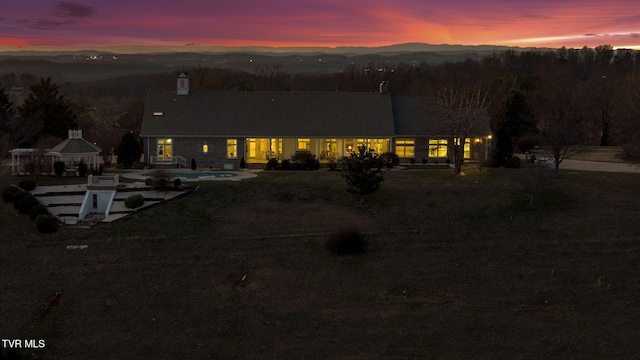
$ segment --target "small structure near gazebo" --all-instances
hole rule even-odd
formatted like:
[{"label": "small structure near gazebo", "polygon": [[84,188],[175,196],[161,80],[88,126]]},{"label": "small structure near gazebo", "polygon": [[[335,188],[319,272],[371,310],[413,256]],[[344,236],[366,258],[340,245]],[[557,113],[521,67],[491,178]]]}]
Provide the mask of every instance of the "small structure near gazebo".
[{"label": "small structure near gazebo", "polygon": [[51,149],[46,153],[52,157],[52,162],[60,161],[68,163],[67,168],[73,167],[82,160],[91,168],[98,171],[99,163],[99,153],[103,150],[95,145],[89,142],[82,137],[82,130],[71,130],[70,128],[68,138]]}]

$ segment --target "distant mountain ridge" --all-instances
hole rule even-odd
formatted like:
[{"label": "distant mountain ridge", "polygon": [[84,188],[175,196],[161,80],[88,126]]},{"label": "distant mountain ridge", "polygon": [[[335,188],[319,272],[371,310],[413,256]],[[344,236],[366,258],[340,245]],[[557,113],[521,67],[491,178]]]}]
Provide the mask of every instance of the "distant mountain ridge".
[{"label": "distant mountain ridge", "polygon": [[335,54],[348,55],[385,54],[396,54],[416,52],[499,52],[509,50],[526,50],[532,48],[486,45],[462,45],[415,43],[406,43],[375,47],[351,46],[327,47],[302,46],[298,47],[245,46],[204,46],[196,45],[174,46],[106,46],[102,47],[84,46],[61,47],[47,46],[33,46],[20,48],[0,46],[0,55],[9,56],[13,55],[22,56],[28,55],[37,56],[45,55],[82,54],[86,55],[111,53],[116,54],[155,54],[178,53],[249,53],[274,55],[279,54]]}]

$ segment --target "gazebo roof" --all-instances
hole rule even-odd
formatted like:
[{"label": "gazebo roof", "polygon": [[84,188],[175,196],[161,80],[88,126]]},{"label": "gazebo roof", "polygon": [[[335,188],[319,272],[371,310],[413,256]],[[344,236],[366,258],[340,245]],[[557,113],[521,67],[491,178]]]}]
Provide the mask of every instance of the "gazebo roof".
[{"label": "gazebo roof", "polygon": [[81,137],[81,131],[77,131],[72,136],[70,130],[70,137],[60,143],[51,149],[50,148],[50,153],[62,155],[82,155],[99,154],[102,150],[102,149],[89,142]]},{"label": "gazebo roof", "polygon": [[101,148],[94,145],[84,139],[74,139],[68,138],[54,147],[49,151],[52,153],[56,153],[62,155],[96,154],[101,152]]}]

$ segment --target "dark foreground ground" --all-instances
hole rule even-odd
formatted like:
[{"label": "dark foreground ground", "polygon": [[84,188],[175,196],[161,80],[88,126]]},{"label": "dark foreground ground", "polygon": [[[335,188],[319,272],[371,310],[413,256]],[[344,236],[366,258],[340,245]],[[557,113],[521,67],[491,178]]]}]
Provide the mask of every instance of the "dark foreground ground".
[{"label": "dark foreground ground", "polygon": [[[537,359],[632,359],[640,352],[640,227],[639,223],[640,175],[564,171],[559,179],[534,169],[469,171],[466,177],[454,177],[446,170],[389,172],[381,189],[358,206],[359,200],[345,193],[339,174],[329,172],[261,173],[257,178],[238,182],[205,182],[197,192],[111,224],[102,224],[90,230],[62,228],[56,235],[38,235],[32,221],[6,204],[1,208],[0,293],[0,338],[45,340],[45,348],[16,351],[26,359]],[[328,233],[340,228],[355,228],[368,234],[368,253],[359,256],[335,257],[323,248]],[[67,250],[67,245],[89,245],[83,249]],[[15,180],[4,174],[2,184]]]}]

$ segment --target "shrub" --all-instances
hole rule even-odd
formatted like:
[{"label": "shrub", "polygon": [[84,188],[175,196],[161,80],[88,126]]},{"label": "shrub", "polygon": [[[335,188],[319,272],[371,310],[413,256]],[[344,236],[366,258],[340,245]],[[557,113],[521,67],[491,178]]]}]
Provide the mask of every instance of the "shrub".
[{"label": "shrub", "polygon": [[9,185],[5,185],[2,189],[2,198],[4,202],[11,202],[13,199],[14,194],[19,191],[21,191],[20,189],[12,185],[7,184]]},{"label": "shrub", "polygon": [[409,159],[411,164],[415,164],[416,163],[416,159],[415,158],[411,158]]},{"label": "shrub", "polygon": [[319,160],[316,159],[314,155],[307,151],[298,151],[291,157],[291,162],[296,170],[319,170]]},{"label": "shrub", "polygon": [[361,233],[355,230],[339,230],[330,235],[330,236],[325,243],[325,248],[332,253],[339,255],[352,255],[364,253],[366,252],[366,242]]},{"label": "shrub", "polygon": [[246,162],[244,158],[245,157],[241,158],[240,162],[239,167],[242,169],[246,168]]},{"label": "shrub", "polygon": [[191,170],[196,170],[197,168],[196,162],[195,158],[192,158],[191,161]]},{"label": "shrub", "polygon": [[512,157],[506,161],[504,166],[507,168],[520,168],[521,166],[520,158],[516,157]]},{"label": "shrub", "polygon": [[19,201],[23,198],[27,196],[32,196],[31,194],[25,191],[19,189],[19,190],[14,193],[12,197],[12,201],[15,207],[17,208],[17,205]]},{"label": "shrub", "polygon": [[428,163],[428,159],[426,158],[424,158],[421,160],[422,164],[427,164]]},{"label": "shrub", "polygon": [[19,181],[19,187],[24,190],[27,191],[31,191],[35,189],[36,185],[36,184],[35,180],[28,178],[27,178]]},{"label": "shrub", "polygon": [[39,232],[47,234],[51,233],[55,233],[58,229],[59,225],[57,219],[51,215],[42,214],[37,216],[35,221],[36,223],[36,227]]},{"label": "shrub", "polygon": [[88,168],[87,164],[86,164],[82,158],[78,164],[78,169],[79,175],[80,177],[84,177],[87,176]]},{"label": "shrub", "polygon": [[180,187],[182,184],[182,182],[180,178],[175,178],[173,182],[174,187]]},{"label": "shrub", "polygon": [[54,162],[54,173],[57,175],[55,176],[61,177],[64,172],[65,168],[65,163],[61,161],[58,161]]},{"label": "shrub", "polygon": [[138,194],[137,195],[133,195],[126,198],[125,201],[125,205],[127,208],[134,209],[140,207],[144,204],[144,198],[142,195]]},{"label": "shrub", "polygon": [[387,168],[392,168],[393,166],[397,166],[399,163],[399,157],[397,154],[390,152],[385,152],[379,156],[380,159],[384,164]]},{"label": "shrub", "polygon": [[28,213],[31,208],[35,206],[40,204],[38,200],[32,195],[30,194],[26,194],[28,195],[22,197],[16,202],[15,206],[21,213],[26,214]]},{"label": "shrub", "polygon": [[334,171],[337,169],[338,163],[336,157],[330,157],[329,160],[328,166],[330,171]]},{"label": "shrub", "polygon": [[171,173],[163,169],[157,169],[152,171],[152,176],[148,179],[150,179],[150,185],[153,190],[161,191],[165,191],[167,187],[170,183]]},{"label": "shrub", "polygon": [[37,216],[40,215],[50,215],[49,211],[47,209],[44,205],[40,204],[31,207],[28,211],[28,213],[32,220],[36,220]]},{"label": "shrub", "polygon": [[274,170],[277,168],[278,164],[278,160],[273,158],[268,160],[265,166],[265,170]]},{"label": "shrub", "polygon": [[497,159],[493,157],[489,157],[483,161],[483,167],[487,167],[496,168],[500,167],[501,165]]},{"label": "shrub", "polygon": [[290,167],[290,161],[286,159],[284,159],[283,161],[282,159],[282,163],[281,165],[282,169],[288,170]]},{"label": "shrub", "polygon": [[627,143],[622,145],[623,150],[626,156],[627,157],[633,160],[637,160],[640,159],[640,142],[629,142]]}]

